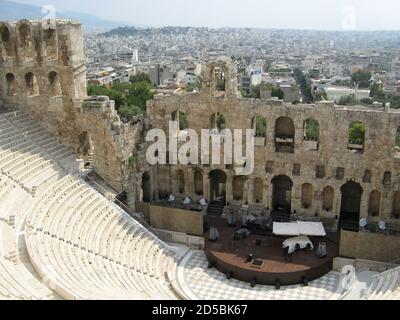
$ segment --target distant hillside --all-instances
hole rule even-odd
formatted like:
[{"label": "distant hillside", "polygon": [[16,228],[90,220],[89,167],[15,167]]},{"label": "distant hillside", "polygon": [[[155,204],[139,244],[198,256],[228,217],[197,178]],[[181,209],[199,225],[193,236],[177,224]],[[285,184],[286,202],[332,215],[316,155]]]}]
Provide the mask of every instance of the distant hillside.
[{"label": "distant hillside", "polygon": [[125,26],[123,27],[119,27],[108,31],[102,34],[107,37],[116,36],[131,36],[139,34],[147,33],[151,33],[151,29],[139,29],[135,27],[129,26]]},{"label": "distant hillside", "polygon": [[[0,21],[14,21],[19,20],[24,18],[31,19],[42,19],[44,15],[41,12],[42,8],[39,6],[25,4],[9,1],[4,0],[0,0]],[[122,25],[133,25],[125,22],[118,22],[106,20],[97,17],[89,14],[77,12],[67,11],[65,12],[57,12],[56,15],[57,18],[76,20],[81,22],[85,29],[103,31],[111,29],[116,28]]]},{"label": "distant hillside", "polygon": [[[141,27],[141,28],[130,26],[126,26],[122,27],[119,27],[108,31],[102,34],[107,37],[118,35],[116,36],[130,36],[139,34],[144,35],[152,33],[155,29]],[[165,35],[178,34],[187,34],[189,31],[195,29],[200,30],[204,28],[182,27],[176,27],[168,26],[157,29],[157,33]]]}]

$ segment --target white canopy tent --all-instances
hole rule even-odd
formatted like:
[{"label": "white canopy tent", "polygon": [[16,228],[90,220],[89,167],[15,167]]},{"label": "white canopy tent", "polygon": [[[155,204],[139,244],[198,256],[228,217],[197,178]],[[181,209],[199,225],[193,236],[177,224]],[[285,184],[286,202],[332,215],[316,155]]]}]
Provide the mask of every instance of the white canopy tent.
[{"label": "white canopy tent", "polygon": [[320,222],[311,222],[297,221],[299,222],[287,223],[283,223],[273,222],[273,234],[281,236],[318,236],[322,237],[327,235],[324,228],[323,224]]}]

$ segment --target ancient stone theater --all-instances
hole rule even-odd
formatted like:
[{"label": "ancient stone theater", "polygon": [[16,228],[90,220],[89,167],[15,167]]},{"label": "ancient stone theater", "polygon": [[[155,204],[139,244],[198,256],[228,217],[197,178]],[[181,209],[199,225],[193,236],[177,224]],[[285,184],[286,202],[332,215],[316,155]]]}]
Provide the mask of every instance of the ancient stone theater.
[{"label": "ancient stone theater", "polygon": [[[0,299],[7,299],[266,299],[344,300],[349,299],[400,299],[400,293],[400,112],[387,106],[376,105],[372,108],[338,106],[328,101],[311,104],[288,104],[276,98],[262,99],[244,99],[238,90],[235,66],[230,60],[221,59],[204,63],[201,74],[201,91],[190,93],[158,93],[147,104],[147,113],[128,122],[121,121],[113,101],[107,97],[87,95],[83,34],[80,23],[66,20],[46,21],[21,20],[17,22],[0,22]],[[200,133],[207,128],[219,142],[223,159],[229,131],[253,129],[254,167],[250,174],[237,175],[238,163],[178,162],[171,146],[156,151],[156,156],[166,157],[166,163],[149,164],[148,152],[151,142],[147,138],[152,129],[162,129],[167,135],[173,120],[178,124],[174,133],[180,147],[190,132]],[[348,286],[343,286],[344,277],[353,277]]]}]

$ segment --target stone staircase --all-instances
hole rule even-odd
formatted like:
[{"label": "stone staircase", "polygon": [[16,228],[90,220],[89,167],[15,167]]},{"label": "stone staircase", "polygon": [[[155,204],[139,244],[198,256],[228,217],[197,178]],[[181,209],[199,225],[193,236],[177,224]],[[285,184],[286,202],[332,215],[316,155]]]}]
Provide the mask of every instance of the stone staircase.
[{"label": "stone staircase", "polygon": [[345,230],[358,232],[359,230],[359,222],[357,217],[354,217],[350,216],[339,219],[338,230],[344,229]]},{"label": "stone staircase", "polygon": [[221,198],[210,202],[207,208],[207,215],[217,217],[221,217],[224,208],[226,204],[225,199]]},{"label": "stone staircase", "polygon": [[274,210],[274,211],[271,212],[271,217],[274,223],[275,222],[290,222],[290,216],[291,216],[290,212],[288,213]]}]

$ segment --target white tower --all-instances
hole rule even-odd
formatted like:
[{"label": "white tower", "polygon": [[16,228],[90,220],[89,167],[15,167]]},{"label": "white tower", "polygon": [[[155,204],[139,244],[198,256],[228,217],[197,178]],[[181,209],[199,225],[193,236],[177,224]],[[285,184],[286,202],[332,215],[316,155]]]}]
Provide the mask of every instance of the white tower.
[{"label": "white tower", "polygon": [[132,55],[132,63],[133,67],[134,65],[138,65],[139,63],[139,56],[138,49],[134,49]]}]

